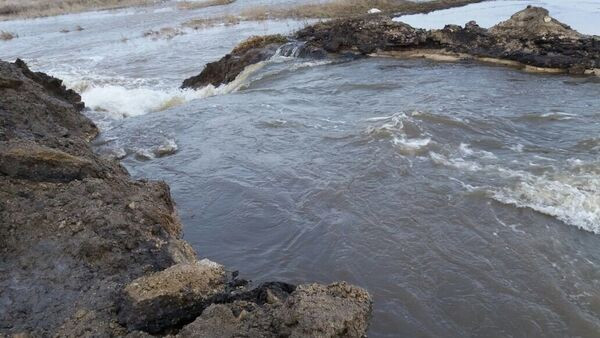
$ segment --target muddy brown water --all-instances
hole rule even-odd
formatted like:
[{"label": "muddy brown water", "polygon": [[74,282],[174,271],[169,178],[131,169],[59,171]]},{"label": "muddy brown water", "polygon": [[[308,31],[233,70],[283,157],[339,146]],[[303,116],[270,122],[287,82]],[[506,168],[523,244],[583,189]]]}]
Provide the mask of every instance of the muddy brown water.
[{"label": "muddy brown water", "polygon": [[[160,28],[202,13],[178,12],[163,4],[155,8],[84,14],[0,24],[0,29],[10,26],[21,37],[0,45],[0,58],[22,57],[35,68],[65,78],[68,85],[82,91],[91,115],[104,130],[96,145],[98,151],[120,157],[134,176],[165,180],[169,183],[185,228],[185,237],[202,256],[222,263],[254,281],[281,280],[295,283],[345,280],[364,287],[374,296],[375,306],[369,337],[435,337],[439,336],[516,337],[597,337],[600,333],[600,124],[599,78],[530,74],[507,68],[471,63],[437,63],[428,61],[373,58],[356,61],[317,61],[278,57],[250,69],[232,85],[193,92],[176,90],[182,79],[198,72],[202,65],[223,55],[242,39],[256,33],[289,32],[305,23],[292,21],[253,23],[188,32],[169,40],[142,38],[144,30]],[[85,31],[63,34],[60,29],[82,23]],[[600,3],[583,1],[586,12]],[[175,152],[161,158],[155,154]]]}]

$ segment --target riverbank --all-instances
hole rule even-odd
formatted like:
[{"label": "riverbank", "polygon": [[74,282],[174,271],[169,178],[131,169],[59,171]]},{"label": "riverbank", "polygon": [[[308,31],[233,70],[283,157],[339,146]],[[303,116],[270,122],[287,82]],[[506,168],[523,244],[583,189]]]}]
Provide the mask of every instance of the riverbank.
[{"label": "riverbank", "polygon": [[103,10],[123,8],[127,7],[144,6],[150,5],[156,3],[156,0],[106,0],[100,1],[78,0],[60,0],[56,1],[40,0],[16,0],[9,0],[0,5],[0,20],[8,20],[22,18],[30,18],[52,16],[98,10]]},{"label": "riverbank", "polygon": [[231,82],[248,66],[268,59],[285,51],[285,44],[293,44],[293,55],[284,55],[309,58],[322,58],[346,54],[352,57],[375,56],[390,56],[408,58],[426,58],[439,61],[453,61],[472,60],[519,68],[528,71],[547,73],[566,73],[578,75],[600,75],[600,39],[596,36],[582,35],[567,25],[552,18],[545,8],[528,6],[527,8],[514,14],[511,18],[488,29],[482,28],[473,20],[464,26],[448,25],[440,30],[430,30],[416,29],[404,23],[395,21],[385,15],[368,15],[317,23],[300,30],[286,40],[281,37],[275,40],[271,38],[255,39],[245,43],[243,48],[237,48],[218,61],[207,64],[201,73],[184,81],[181,88],[201,88],[208,85],[216,86]]},{"label": "riverbank", "polygon": [[243,21],[288,20],[286,19],[299,20],[349,18],[363,15],[371,11],[375,13],[394,15],[425,14],[438,10],[461,7],[470,4],[482,2],[485,0],[437,0],[422,2],[416,2],[404,0],[332,0],[323,2],[309,2],[296,5],[273,5],[269,6],[263,5],[249,7],[242,9],[239,14],[231,13],[226,15],[197,18],[186,21],[182,26],[197,29],[201,29],[217,25],[231,25],[238,24]]},{"label": "riverbank", "polygon": [[247,20],[299,19],[321,19],[344,18],[363,15],[370,11],[375,13],[392,14],[408,14],[419,13],[423,14],[438,10],[464,6],[470,4],[485,1],[483,0],[437,0],[421,2],[417,2],[404,0],[331,0],[325,2],[301,4],[296,6],[260,6],[249,8],[241,12],[241,16]]},{"label": "riverbank", "polygon": [[[228,87],[177,91],[182,80],[198,73],[204,64],[217,60],[249,36],[259,34],[292,35],[303,23],[282,21],[244,22],[234,26],[219,26],[166,39],[142,38],[142,32],[173,26],[197,15],[194,11],[161,12],[147,8],[3,22],[1,29],[19,33],[19,38],[1,43],[2,60],[23,57],[32,69],[52,74],[82,95],[87,115],[103,132],[91,143],[95,152],[119,157],[133,178],[167,181],[184,229],[184,238],[197,252],[260,283],[275,280],[300,283],[344,280],[367,289],[375,301],[369,337],[424,336],[446,337],[520,335],[551,337],[595,337],[600,330],[597,305],[600,275],[599,142],[597,132],[599,77],[533,74],[506,67],[492,67],[469,61],[444,62],[398,57],[369,57],[355,53],[331,53],[324,59],[276,57],[252,67]],[[525,7],[523,2],[497,14],[504,1],[456,10],[461,16],[453,21],[434,11],[439,30],[447,23],[463,24],[473,19],[487,29]],[[576,28],[594,25],[593,5],[563,5],[549,9],[551,16]],[[31,292],[25,275],[13,275],[21,293]],[[478,13],[484,5],[493,13],[485,26]],[[80,25],[86,29],[66,35],[59,31]],[[40,203],[45,196],[26,199],[27,203]],[[51,292],[38,292],[38,299],[47,300]],[[70,200],[66,197],[51,203],[57,206]],[[40,252],[51,246],[40,240]],[[173,276],[179,268],[158,276]],[[135,288],[127,288],[135,298],[139,296]],[[199,272],[212,265],[204,261]],[[143,279],[145,286],[158,279]],[[584,10],[591,14],[575,19]],[[43,270],[34,278],[45,279]],[[228,10],[214,6],[210,11]]]},{"label": "riverbank", "polygon": [[[457,7],[472,3],[480,2],[485,0],[437,0],[425,2],[415,2],[404,0],[332,0],[324,2],[314,2],[308,1],[295,5],[271,5],[247,6],[238,13],[233,13],[244,20],[291,19],[318,18],[332,18],[345,17],[363,14],[374,7],[385,13],[425,13],[436,10]],[[161,2],[156,0],[104,0],[100,1],[78,0],[61,0],[57,1],[39,0],[31,0],[21,1],[9,0],[0,5],[0,20],[7,20],[23,18],[33,18],[78,13],[90,11],[115,9],[131,7],[140,7],[154,5]],[[228,5],[236,0],[209,0],[195,1],[173,1],[166,5],[181,10],[197,10],[209,7]]]},{"label": "riverbank", "polygon": [[123,336],[134,333],[136,337],[153,335],[203,335],[228,337],[250,332],[262,336],[323,334],[327,336],[347,335],[361,337],[366,331],[371,310],[371,298],[365,290],[344,283],[295,285],[278,282],[264,283],[255,288],[217,263],[198,259],[196,253],[182,238],[181,225],[168,187],[165,183],[131,179],[126,170],[117,162],[95,155],[88,143],[99,133],[94,123],[80,113],[84,106],[79,95],[63,86],[61,80],[30,70],[24,62],[18,60],[14,63],[0,62],[0,243],[0,334],[35,336]]}]

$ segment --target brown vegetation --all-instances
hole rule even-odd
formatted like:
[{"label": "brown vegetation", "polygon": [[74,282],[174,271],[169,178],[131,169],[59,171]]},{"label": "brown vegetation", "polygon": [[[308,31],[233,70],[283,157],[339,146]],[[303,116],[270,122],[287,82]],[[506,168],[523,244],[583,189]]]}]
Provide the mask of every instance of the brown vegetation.
[{"label": "brown vegetation", "polygon": [[203,0],[201,1],[182,1],[177,3],[177,7],[178,9],[187,10],[192,10],[197,9],[214,6],[218,6],[230,4],[236,1],[237,0]]},{"label": "brown vegetation", "polygon": [[277,7],[259,6],[246,9],[240,14],[247,20],[285,19],[289,18],[296,19],[304,19],[313,18],[317,19],[338,18],[367,14],[369,9],[376,8],[385,13],[391,14],[424,13],[440,9],[465,5],[471,3],[484,1],[482,0],[438,0],[426,2],[416,2],[405,0],[332,0],[327,2],[304,4],[292,7],[279,6]]},{"label": "brown vegetation", "polygon": [[7,31],[0,31],[0,40],[5,41],[11,40],[17,37],[19,37],[15,34]]},{"label": "brown vegetation", "polygon": [[201,29],[216,26],[221,24],[226,26],[237,25],[240,21],[240,17],[232,15],[226,15],[224,16],[215,17],[199,18],[195,19],[185,22],[183,26],[195,29]]},{"label": "brown vegetation", "polygon": [[270,44],[280,44],[285,43],[289,40],[286,37],[280,34],[273,34],[275,35],[257,36],[252,36],[247,39],[243,41],[234,48],[232,52],[234,54],[240,54],[250,49],[255,48],[260,48]]},{"label": "brown vegetation", "polygon": [[427,2],[414,2],[406,0],[332,0],[325,2],[304,4],[295,6],[256,6],[248,8],[242,11],[240,16],[225,15],[225,16],[196,19],[184,23],[185,26],[197,29],[211,27],[223,23],[227,25],[237,24],[241,21],[254,21],[288,19],[324,19],[349,17],[367,14],[369,9],[374,8],[381,10],[383,14],[397,14],[426,13],[436,10],[466,5],[472,3],[480,2],[486,0],[435,0]]},{"label": "brown vegetation", "polygon": [[0,3],[0,20],[5,20],[20,17],[37,17],[48,16],[96,10],[111,9],[124,7],[148,5],[156,2],[156,0],[2,0]]},{"label": "brown vegetation", "polygon": [[164,27],[158,30],[150,30],[143,33],[143,36],[148,38],[152,38],[154,40],[162,39],[166,39],[168,40],[173,38],[176,36],[185,34],[184,32],[176,28],[170,27]]}]

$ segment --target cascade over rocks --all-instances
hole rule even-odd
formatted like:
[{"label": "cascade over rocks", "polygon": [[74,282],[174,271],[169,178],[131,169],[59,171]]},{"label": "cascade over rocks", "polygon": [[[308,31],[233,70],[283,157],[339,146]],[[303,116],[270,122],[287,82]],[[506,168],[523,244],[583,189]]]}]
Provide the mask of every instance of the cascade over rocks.
[{"label": "cascade over rocks", "polygon": [[[306,27],[288,39],[306,42],[305,48],[315,51],[320,50],[330,55],[351,52],[362,55],[382,55],[402,57],[427,57],[443,60],[478,60],[523,68],[527,70],[560,73],[600,75],[600,37],[582,35],[566,25],[552,18],[544,7],[530,7],[516,13],[508,20],[500,23],[489,29],[481,28],[473,20],[463,27],[456,25],[448,25],[439,30],[416,29],[404,23],[395,21],[385,15],[372,15],[322,22]],[[233,80],[242,71],[214,72],[215,69],[235,70],[239,58],[229,54],[220,60],[207,65],[204,71],[196,77],[185,80],[183,87],[199,88],[209,82],[214,85],[224,84]],[[266,60],[269,56],[265,55],[260,61]],[[250,63],[244,62],[242,69]],[[252,49],[244,52],[252,54]]]},{"label": "cascade over rocks", "polygon": [[205,260],[199,261],[193,249],[182,238],[182,230],[168,186],[164,183],[132,179],[117,161],[100,157],[92,151],[89,141],[99,133],[97,127],[79,111],[85,107],[78,94],[65,88],[60,80],[44,74],[30,71],[22,60],[11,63],[0,61],[0,336],[33,336],[99,337],[120,336],[143,337],[171,335],[209,337],[234,337],[246,335],[251,330],[261,336],[328,336],[341,335],[359,337],[365,334],[371,311],[371,298],[365,290],[344,283],[325,286],[316,284],[296,286],[279,282],[266,283],[254,288],[218,264]]}]

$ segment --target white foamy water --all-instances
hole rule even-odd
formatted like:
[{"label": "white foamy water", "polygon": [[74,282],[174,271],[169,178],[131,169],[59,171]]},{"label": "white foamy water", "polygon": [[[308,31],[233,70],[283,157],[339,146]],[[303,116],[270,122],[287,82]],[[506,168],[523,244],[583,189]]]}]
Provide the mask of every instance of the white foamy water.
[{"label": "white foamy water", "polygon": [[162,91],[150,88],[134,88],[130,89],[120,86],[109,86],[92,87],[82,93],[82,98],[88,108],[101,112],[105,112],[109,116],[113,118],[120,118],[137,116],[153,112],[162,111],[184,103],[192,99],[205,97],[204,92],[197,92],[193,90],[182,90],[178,89]]},{"label": "white foamy water", "polygon": [[510,204],[520,208],[529,208],[544,214],[552,216],[566,223],[596,234],[600,234],[600,178],[598,174],[599,168],[597,163],[584,163],[579,160],[568,161],[569,166],[565,168],[538,175],[523,170],[509,169],[500,164],[484,164],[476,159],[498,159],[495,155],[488,152],[476,151],[461,143],[458,152],[465,157],[448,157],[435,152],[429,152],[430,157],[434,163],[462,170],[491,176],[491,182],[498,181],[507,183],[500,186],[493,185],[475,188],[486,190],[493,199],[505,204]]},{"label": "white foamy water", "polygon": [[426,138],[408,139],[404,137],[393,137],[393,144],[399,147],[402,153],[410,155],[415,155],[426,148],[431,142],[431,138]]},{"label": "white foamy water", "polygon": [[84,77],[80,74],[66,73],[61,74],[54,73],[53,75],[63,79],[66,86],[79,92],[87,107],[108,117],[115,119],[138,116],[150,113],[163,111],[180,105],[192,100],[206,98],[211,96],[228,94],[234,92],[247,85],[250,77],[257,71],[265,66],[269,61],[265,61],[249,66],[233,81],[227,84],[216,87],[211,85],[196,90],[190,89],[179,89],[174,85],[170,88],[163,84],[149,85],[153,81],[146,79],[129,79],[121,77],[110,77],[86,73]]},{"label": "white foamy water", "polygon": [[561,175],[536,176],[531,174],[520,172],[508,173],[518,178],[518,182],[511,186],[492,191],[493,198],[502,203],[529,208],[548,215],[553,216],[566,223],[600,235],[600,180],[592,177],[580,177],[566,173]]},{"label": "white foamy water", "polygon": [[366,119],[369,122],[385,122],[379,125],[367,127],[366,134],[376,138],[389,138],[391,142],[398,150],[403,155],[413,156],[422,154],[432,142],[431,138],[422,132],[417,122],[412,117],[402,113],[398,113],[391,116],[377,117]]},{"label": "white foamy water", "polygon": [[[112,77],[104,75],[99,75],[78,71],[66,73],[62,72],[50,72],[55,76],[64,80],[66,86],[79,92],[87,107],[97,112],[103,113],[108,117],[115,119],[138,116],[170,109],[195,99],[201,99],[213,96],[229,94],[244,88],[254,81],[286,71],[295,71],[303,68],[320,66],[330,64],[332,60],[300,60],[293,57],[285,57],[276,55],[269,59],[246,67],[232,82],[218,86],[208,85],[198,90],[177,88],[177,84],[164,84],[160,79],[133,79],[117,76]],[[262,73],[257,75],[258,71],[271,64],[281,64],[286,63],[285,67]]]}]

